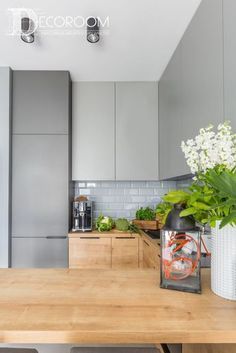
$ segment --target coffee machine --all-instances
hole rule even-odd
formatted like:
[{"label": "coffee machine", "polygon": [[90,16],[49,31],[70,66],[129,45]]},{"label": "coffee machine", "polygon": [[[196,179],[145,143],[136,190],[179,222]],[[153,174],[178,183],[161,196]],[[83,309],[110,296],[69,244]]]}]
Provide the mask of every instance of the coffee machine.
[{"label": "coffee machine", "polygon": [[73,203],[73,226],[72,231],[76,231],[87,232],[92,231],[92,201],[84,200],[76,201],[76,199]]}]

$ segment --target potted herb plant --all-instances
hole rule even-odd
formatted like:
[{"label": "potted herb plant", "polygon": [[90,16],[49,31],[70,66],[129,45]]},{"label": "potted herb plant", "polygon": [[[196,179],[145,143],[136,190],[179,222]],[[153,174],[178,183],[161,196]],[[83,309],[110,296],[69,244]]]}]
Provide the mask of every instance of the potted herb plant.
[{"label": "potted herb plant", "polygon": [[218,126],[217,131],[213,131],[213,126],[200,130],[200,133],[195,138],[182,143],[182,149],[188,164],[194,177],[193,184],[185,191],[180,190],[172,191],[164,197],[165,201],[175,203],[182,203],[185,209],[181,212],[180,216],[192,216],[197,221],[202,224],[210,224],[213,233],[212,244],[211,286],[213,291],[217,294],[227,299],[236,300],[236,192],[236,135],[232,133],[230,123],[226,122]]}]

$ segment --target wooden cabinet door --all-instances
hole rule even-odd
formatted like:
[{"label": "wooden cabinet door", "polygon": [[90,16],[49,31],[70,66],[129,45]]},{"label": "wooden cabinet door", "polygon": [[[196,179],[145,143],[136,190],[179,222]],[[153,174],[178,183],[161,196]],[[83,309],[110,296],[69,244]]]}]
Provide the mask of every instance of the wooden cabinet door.
[{"label": "wooden cabinet door", "polygon": [[111,238],[102,238],[96,237],[98,238],[79,237],[81,238],[73,238],[69,239],[69,268],[93,269],[106,269],[111,268]]},{"label": "wooden cabinet door", "polygon": [[72,180],[115,180],[115,141],[114,90],[114,83],[110,82],[75,82],[73,86],[72,143]]},{"label": "wooden cabinet door", "polygon": [[158,84],[154,82],[120,82],[116,84],[116,180],[157,180],[158,174]]},{"label": "wooden cabinet door", "polygon": [[135,237],[117,237],[112,239],[112,268],[116,269],[131,268],[138,268],[139,266],[139,238]]},{"label": "wooden cabinet door", "polygon": [[143,239],[143,268],[147,268],[158,269],[160,268],[160,253],[159,248],[158,248],[145,239]]}]

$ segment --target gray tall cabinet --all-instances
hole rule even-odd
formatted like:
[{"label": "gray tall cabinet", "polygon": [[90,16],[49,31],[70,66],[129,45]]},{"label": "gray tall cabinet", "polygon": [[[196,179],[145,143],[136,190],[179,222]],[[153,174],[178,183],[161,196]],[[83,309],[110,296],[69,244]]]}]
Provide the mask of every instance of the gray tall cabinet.
[{"label": "gray tall cabinet", "polygon": [[236,89],[236,38],[236,20],[235,22],[236,14],[236,0],[223,0],[223,21],[224,25],[223,32],[224,54],[224,115],[226,120],[230,120],[232,125],[233,130],[236,131],[236,99],[235,95]]},{"label": "gray tall cabinet", "polygon": [[181,150],[181,141],[193,138],[201,127],[207,127],[210,123],[216,125],[224,119],[223,106],[223,46],[222,35],[223,31],[222,10],[222,0],[203,0],[200,5],[159,82],[159,173],[160,179],[167,179],[189,174],[190,170],[185,161],[184,156]]},{"label": "gray tall cabinet", "polygon": [[12,267],[66,267],[68,259],[67,240],[67,235],[69,227],[69,194],[70,172],[70,79],[68,71],[13,71],[13,100],[12,155]]},{"label": "gray tall cabinet", "polygon": [[11,126],[11,100],[12,78],[12,73],[10,67],[0,67],[0,196],[0,263],[0,267],[4,268],[9,266],[10,230],[10,211],[11,195],[10,169],[11,132],[10,134]]}]

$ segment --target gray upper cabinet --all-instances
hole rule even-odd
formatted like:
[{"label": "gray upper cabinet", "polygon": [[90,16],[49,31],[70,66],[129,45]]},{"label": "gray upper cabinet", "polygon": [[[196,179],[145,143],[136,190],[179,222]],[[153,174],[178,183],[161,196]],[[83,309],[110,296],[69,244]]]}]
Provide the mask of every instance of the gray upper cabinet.
[{"label": "gray upper cabinet", "polygon": [[201,127],[206,127],[211,123],[216,125],[223,120],[223,55],[222,32],[222,0],[203,0],[185,33],[178,47],[164,73],[160,81],[159,89],[160,149],[160,179],[167,179],[189,174],[190,170],[187,165],[180,147],[181,141],[193,138]]},{"label": "gray upper cabinet", "polygon": [[12,237],[34,237],[63,236],[67,235],[68,229],[68,202],[69,198],[68,191],[69,187],[68,182],[68,135],[13,135],[13,150],[12,173]]},{"label": "gray upper cabinet", "polygon": [[115,125],[114,109],[115,105],[114,100],[114,83],[102,82],[82,82],[78,83],[73,83],[73,99],[72,146],[72,180],[115,180]]},{"label": "gray upper cabinet", "polygon": [[69,73],[65,71],[14,71],[13,76],[13,131],[14,134],[68,134],[69,125],[68,127],[69,101]]},{"label": "gray upper cabinet", "polygon": [[182,104],[183,106],[182,97],[182,80],[181,51],[181,47],[179,44],[172,58],[159,83],[159,175],[160,179],[166,179],[180,175],[187,174],[188,170],[181,151],[181,140],[183,125]]},{"label": "gray upper cabinet", "polygon": [[236,0],[223,0],[224,28],[224,87],[225,119],[231,121],[234,132],[236,131],[236,101],[235,97],[236,87],[236,40],[236,20],[235,22],[236,14]]},{"label": "gray upper cabinet", "polygon": [[121,82],[116,84],[116,180],[157,180],[158,176],[158,84],[154,82]]},{"label": "gray upper cabinet", "polygon": [[198,132],[200,128],[208,126],[209,124],[218,125],[223,119],[223,55],[222,32],[222,0],[203,0],[199,7],[182,40],[182,58],[183,90],[183,139],[193,138]]}]

